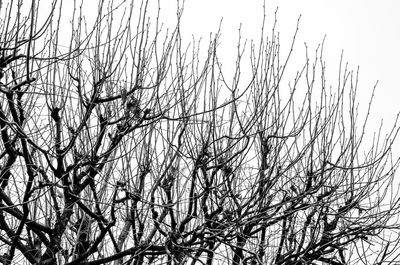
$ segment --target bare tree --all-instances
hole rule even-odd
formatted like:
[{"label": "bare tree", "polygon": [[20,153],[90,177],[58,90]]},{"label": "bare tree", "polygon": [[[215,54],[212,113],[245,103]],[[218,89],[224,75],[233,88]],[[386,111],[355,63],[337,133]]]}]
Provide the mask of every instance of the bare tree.
[{"label": "bare tree", "polygon": [[260,30],[260,41],[248,43],[248,50],[240,37],[237,44],[237,58],[232,79],[225,75],[218,56],[219,32],[210,37],[207,50],[200,50],[200,42],[183,43],[180,27],[182,8],[178,5],[176,27],[171,30],[163,29],[158,8],[148,1],[98,1],[96,18],[85,17],[85,5],[74,3],[72,8],[61,1],[52,3],[33,1],[27,6],[20,1],[3,1],[1,7],[0,38],[0,129],[1,133],[0,176],[0,261],[4,264],[332,264],[379,264],[397,260],[399,199],[393,176],[400,160],[391,156],[391,148],[399,130],[397,119],[389,132],[369,133],[367,123],[372,103],[359,115],[357,96],[358,73],[341,64],[335,87],[328,85],[322,45],[311,56],[307,47],[303,65],[291,79],[287,74],[296,37],[296,30],[289,51],[282,52],[274,23],[267,35],[264,22]]}]

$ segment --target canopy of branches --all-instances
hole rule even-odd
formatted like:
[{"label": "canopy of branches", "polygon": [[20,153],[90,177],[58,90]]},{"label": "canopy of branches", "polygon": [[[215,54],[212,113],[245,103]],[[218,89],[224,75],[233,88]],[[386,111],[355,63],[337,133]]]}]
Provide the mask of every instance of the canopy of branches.
[{"label": "canopy of branches", "polygon": [[218,43],[223,42],[218,31],[207,41],[187,43],[180,30],[182,10],[178,2],[176,27],[164,29],[157,7],[146,1],[100,1],[85,8],[98,9],[95,17],[84,17],[88,10],[74,1],[54,1],[2,1],[0,27],[0,259],[3,264],[340,264],[380,264],[398,259],[396,255],[398,228],[395,221],[399,216],[399,198],[394,176],[399,160],[391,156],[391,148],[399,129],[397,120],[388,132],[368,133],[369,108],[359,113],[357,106],[357,74],[341,62],[336,86],[332,87],[327,79],[321,45],[315,52],[305,54],[303,66],[292,76],[287,73],[297,33],[296,28],[289,50],[282,52],[275,24],[267,23],[260,25],[260,39],[245,46],[239,37],[233,75],[225,75],[219,55]]}]

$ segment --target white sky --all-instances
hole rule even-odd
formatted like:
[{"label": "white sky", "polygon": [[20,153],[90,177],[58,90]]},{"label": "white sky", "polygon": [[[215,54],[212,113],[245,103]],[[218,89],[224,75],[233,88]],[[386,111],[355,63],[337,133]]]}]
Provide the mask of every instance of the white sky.
[{"label": "white sky", "polygon": [[[372,122],[377,124],[383,118],[387,125],[391,124],[396,114],[400,109],[400,86],[397,79],[400,75],[400,0],[339,0],[334,1],[314,0],[298,0],[294,1],[284,0],[266,0],[267,14],[267,30],[271,29],[271,23],[275,9],[279,4],[278,19],[278,27],[284,44],[288,45],[296,25],[297,18],[301,14],[300,32],[295,51],[300,55],[304,54],[304,44],[305,40],[312,52],[327,34],[324,51],[326,61],[331,73],[334,74],[331,81],[336,81],[337,68],[341,52],[344,49],[344,58],[354,70],[360,65],[360,76],[359,85],[360,101],[367,100],[375,82],[379,80],[373,111]],[[197,38],[202,36],[207,40],[210,32],[217,30],[221,18],[223,18],[221,42],[225,45],[235,47],[240,23],[242,23],[242,37],[252,39],[258,39],[263,12],[263,0],[186,0],[182,26],[184,35],[190,38],[192,34]],[[168,14],[168,6],[174,6],[176,1],[163,1],[161,1],[162,10],[162,17]],[[226,56],[231,56],[228,49]]]}]

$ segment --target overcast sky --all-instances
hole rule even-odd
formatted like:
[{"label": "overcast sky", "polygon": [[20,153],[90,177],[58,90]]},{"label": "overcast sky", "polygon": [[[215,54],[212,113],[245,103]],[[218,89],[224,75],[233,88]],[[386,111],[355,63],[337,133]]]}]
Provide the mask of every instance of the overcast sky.
[{"label": "overcast sky", "polygon": [[[290,40],[296,25],[297,17],[301,15],[300,29],[296,47],[296,51],[300,54],[304,53],[304,42],[314,49],[326,34],[324,53],[327,64],[332,68],[337,67],[342,49],[344,52],[344,58],[354,70],[360,65],[360,81],[359,86],[360,100],[369,100],[361,97],[367,96],[378,79],[379,83],[376,95],[373,119],[377,122],[382,118],[388,123],[392,122],[396,114],[400,109],[400,83],[398,79],[400,75],[400,0],[341,0],[337,1],[309,0],[298,0],[294,1],[284,0],[266,0],[267,16],[267,29],[271,28],[271,19],[278,5],[278,28],[282,38],[282,42]],[[217,29],[221,18],[223,18],[221,42],[234,44],[237,39],[237,31],[241,22],[243,37],[258,39],[263,12],[263,0],[257,0],[186,0],[184,15],[184,34],[190,38],[192,33],[195,37],[203,36],[207,38],[209,33]],[[164,6],[167,1],[161,1],[161,5]]]}]

